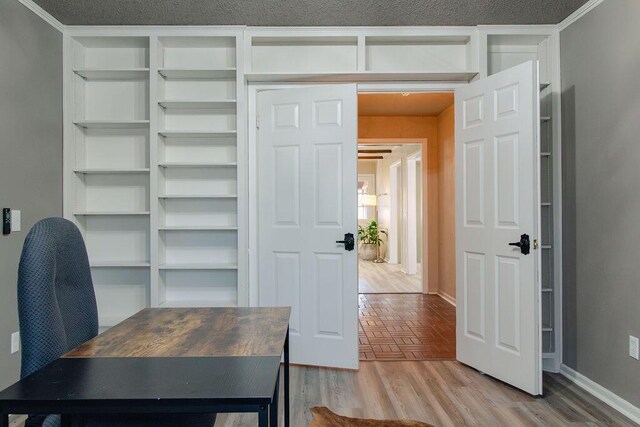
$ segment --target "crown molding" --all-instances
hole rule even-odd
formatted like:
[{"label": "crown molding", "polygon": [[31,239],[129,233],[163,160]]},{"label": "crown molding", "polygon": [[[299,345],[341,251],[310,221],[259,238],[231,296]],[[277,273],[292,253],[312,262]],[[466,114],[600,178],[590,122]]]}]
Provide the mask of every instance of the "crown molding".
[{"label": "crown molding", "polygon": [[62,33],[64,33],[65,25],[60,22],[32,0],[18,0],[20,3],[37,15],[53,27]]},{"label": "crown molding", "polygon": [[605,0],[590,0],[558,24],[558,30],[561,31],[565,29],[572,24],[581,18],[586,14],[602,3]]}]

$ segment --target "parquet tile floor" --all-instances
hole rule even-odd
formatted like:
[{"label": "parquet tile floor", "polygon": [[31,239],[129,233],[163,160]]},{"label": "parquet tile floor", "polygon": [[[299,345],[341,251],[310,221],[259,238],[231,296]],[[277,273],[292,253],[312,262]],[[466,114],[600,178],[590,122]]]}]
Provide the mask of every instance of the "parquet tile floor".
[{"label": "parquet tile floor", "polygon": [[359,294],[359,350],[360,360],[440,360],[455,359],[456,350],[455,343],[455,307],[437,295],[411,294]]}]

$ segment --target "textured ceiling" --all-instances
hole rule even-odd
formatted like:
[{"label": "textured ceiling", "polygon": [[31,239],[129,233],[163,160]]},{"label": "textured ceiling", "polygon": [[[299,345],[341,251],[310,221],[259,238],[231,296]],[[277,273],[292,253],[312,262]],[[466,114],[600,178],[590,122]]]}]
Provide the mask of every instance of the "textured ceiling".
[{"label": "textured ceiling", "polygon": [[36,0],[34,1],[64,24],[77,25],[239,25],[262,26],[375,26],[458,25],[467,26],[483,24],[557,24],[587,1],[585,0],[272,0],[249,1],[245,0]]},{"label": "textured ceiling", "polygon": [[406,96],[399,94],[362,94],[358,95],[358,112],[359,116],[436,116],[454,103],[454,97],[452,93],[413,93]]}]

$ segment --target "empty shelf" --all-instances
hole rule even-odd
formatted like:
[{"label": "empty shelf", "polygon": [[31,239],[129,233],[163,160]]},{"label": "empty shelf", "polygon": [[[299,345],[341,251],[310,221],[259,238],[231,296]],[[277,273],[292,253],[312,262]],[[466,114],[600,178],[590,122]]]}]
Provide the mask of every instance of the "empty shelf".
[{"label": "empty shelf", "polygon": [[553,331],[553,327],[548,325],[544,325],[543,323],[542,327],[542,331],[545,332],[551,332]]},{"label": "empty shelf", "polygon": [[233,307],[237,306],[237,300],[168,300],[158,305],[161,307],[187,308],[208,307]]},{"label": "empty shelf", "polygon": [[80,127],[90,129],[135,129],[144,128],[149,126],[149,120],[120,121],[110,121],[91,120],[87,121],[77,121],[73,123]]},{"label": "empty shelf", "polygon": [[394,81],[394,82],[407,81],[469,82],[479,73],[472,71],[454,71],[448,72],[444,71],[430,72],[379,72],[366,71],[362,72],[328,72],[306,73],[271,72],[261,73],[248,73],[244,75],[249,82],[348,82],[352,83],[367,82]]},{"label": "empty shelf", "polygon": [[173,79],[234,79],[236,76],[236,68],[216,69],[186,69],[162,68],[158,70],[159,74],[166,78]]},{"label": "empty shelf", "polygon": [[196,263],[192,264],[163,264],[159,266],[159,270],[237,270],[238,268],[237,264],[227,263]]},{"label": "empty shelf", "polygon": [[543,359],[554,359],[555,357],[555,353],[543,353],[542,356]]},{"label": "empty shelf", "polygon": [[92,211],[94,212],[86,211],[76,211],[73,215],[80,216],[140,216],[149,215],[149,211],[139,211],[125,212],[103,211]]},{"label": "empty shelf", "polygon": [[541,249],[546,250],[550,250],[552,248],[551,245],[541,245]]},{"label": "empty shelf", "polygon": [[212,138],[235,137],[238,133],[235,131],[222,131],[210,130],[212,131],[204,130],[164,130],[159,132],[159,134],[165,137],[172,138]]},{"label": "empty shelf", "polygon": [[233,199],[237,198],[237,195],[227,194],[229,195],[212,195],[200,194],[202,195],[194,194],[167,194],[157,196],[162,199]]},{"label": "empty shelf", "polygon": [[551,153],[549,152],[542,152],[540,153],[541,157],[550,157],[551,155]]},{"label": "empty shelf", "polygon": [[547,116],[541,116],[541,122],[547,122],[551,121],[551,117]]},{"label": "empty shelf", "polygon": [[74,73],[87,80],[143,80],[149,77],[149,68],[136,68],[134,69],[75,69]]},{"label": "empty shelf", "polygon": [[546,288],[542,288],[541,291],[546,293],[548,292],[552,292],[553,290],[554,289]]},{"label": "empty shelf", "polygon": [[211,100],[207,101],[203,100],[202,101],[184,100],[165,100],[159,101],[159,105],[164,108],[173,109],[231,109],[231,108],[235,109],[236,105],[236,100]]},{"label": "empty shelf", "polygon": [[550,85],[550,83],[540,83],[540,91],[542,91],[549,87]]},{"label": "empty shelf", "polygon": [[541,206],[546,207],[547,207],[551,206],[551,202],[543,202],[542,201]]},{"label": "empty shelf", "polygon": [[228,231],[234,231],[238,229],[238,226],[160,226],[159,229],[161,231]]},{"label": "empty shelf", "polygon": [[169,168],[167,167],[184,168],[193,168],[214,167],[236,167],[238,163],[232,162],[223,162],[201,163],[179,162],[166,162],[162,163],[158,163],[160,167]]},{"label": "empty shelf", "polygon": [[109,168],[101,169],[97,168],[95,169],[78,169],[74,170],[75,173],[80,174],[143,174],[151,172],[148,168],[130,169],[107,169]]},{"label": "empty shelf", "polygon": [[146,262],[135,262],[113,261],[103,261],[99,262],[90,262],[90,266],[93,268],[146,268],[150,267],[150,263]]}]

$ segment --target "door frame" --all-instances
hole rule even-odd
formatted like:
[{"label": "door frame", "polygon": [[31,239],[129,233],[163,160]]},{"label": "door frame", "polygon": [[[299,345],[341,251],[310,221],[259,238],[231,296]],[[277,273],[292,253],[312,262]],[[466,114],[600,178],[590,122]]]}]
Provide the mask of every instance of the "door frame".
[{"label": "door frame", "polygon": [[388,236],[387,255],[389,263],[399,264],[401,260],[400,246],[401,240],[398,214],[400,202],[401,200],[399,188],[401,188],[401,179],[399,180],[399,175],[401,178],[401,160],[398,160],[390,165],[389,170],[390,194],[389,192],[390,204],[390,210],[391,214],[390,221],[390,227]]},{"label": "door frame", "polygon": [[[248,240],[247,251],[247,290],[246,301],[239,301],[239,305],[257,306],[259,289],[258,278],[258,220],[257,166],[258,167],[256,122],[257,118],[257,98],[259,91],[285,89],[336,83],[337,82],[264,82],[256,83],[248,82],[246,86],[247,106],[247,130],[246,153],[247,167],[246,186],[248,190],[247,209]],[[555,231],[553,244],[556,249],[553,256],[554,272],[554,288],[560,290],[553,309],[560,320],[556,325],[556,352],[560,355],[553,360],[553,366],[547,366],[543,358],[543,368],[548,368],[557,373],[562,360],[562,285],[562,212],[554,210],[552,222]],[[432,93],[453,92],[457,87],[467,86],[465,82],[401,82],[359,83],[354,81],[341,83],[357,83],[357,93]],[[561,203],[562,187],[561,142],[557,135],[553,135],[553,155],[558,161],[553,161],[553,183],[554,204]],[[554,123],[560,123],[559,98],[554,95]],[[423,262],[423,281],[427,274],[426,267]],[[428,232],[425,232],[423,238],[428,239]]]},{"label": "door frame", "polygon": [[[361,83],[355,82],[263,82],[255,83],[249,82],[247,86],[247,167],[248,175],[247,179],[248,193],[247,213],[248,222],[248,300],[245,305],[253,307],[258,305],[259,297],[258,250],[258,180],[257,127],[257,97],[260,92],[270,90],[291,89],[340,83],[357,83],[357,93],[396,93],[400,92],[419,93],[453,93],[457,87],[466,86],[467,83],[459,82],[428,83],[424,82],[400,82]],[[399,138],[395,139],[364,139],[365,143],[383,144],[393,140],[397,142],[422,144],[424,138]],[[422,274],[423,286],[423,293],[433,293],[428,284],[428,269],[424,262],[427,253],[423,252],[423,268]],[[428,230],[423,226],[423,238],[427,243],[429,240]],[[426,148],[423,147],[422,157],[427,158]],[[428,176],[424,176],[425,182],[428,182]]]}]

